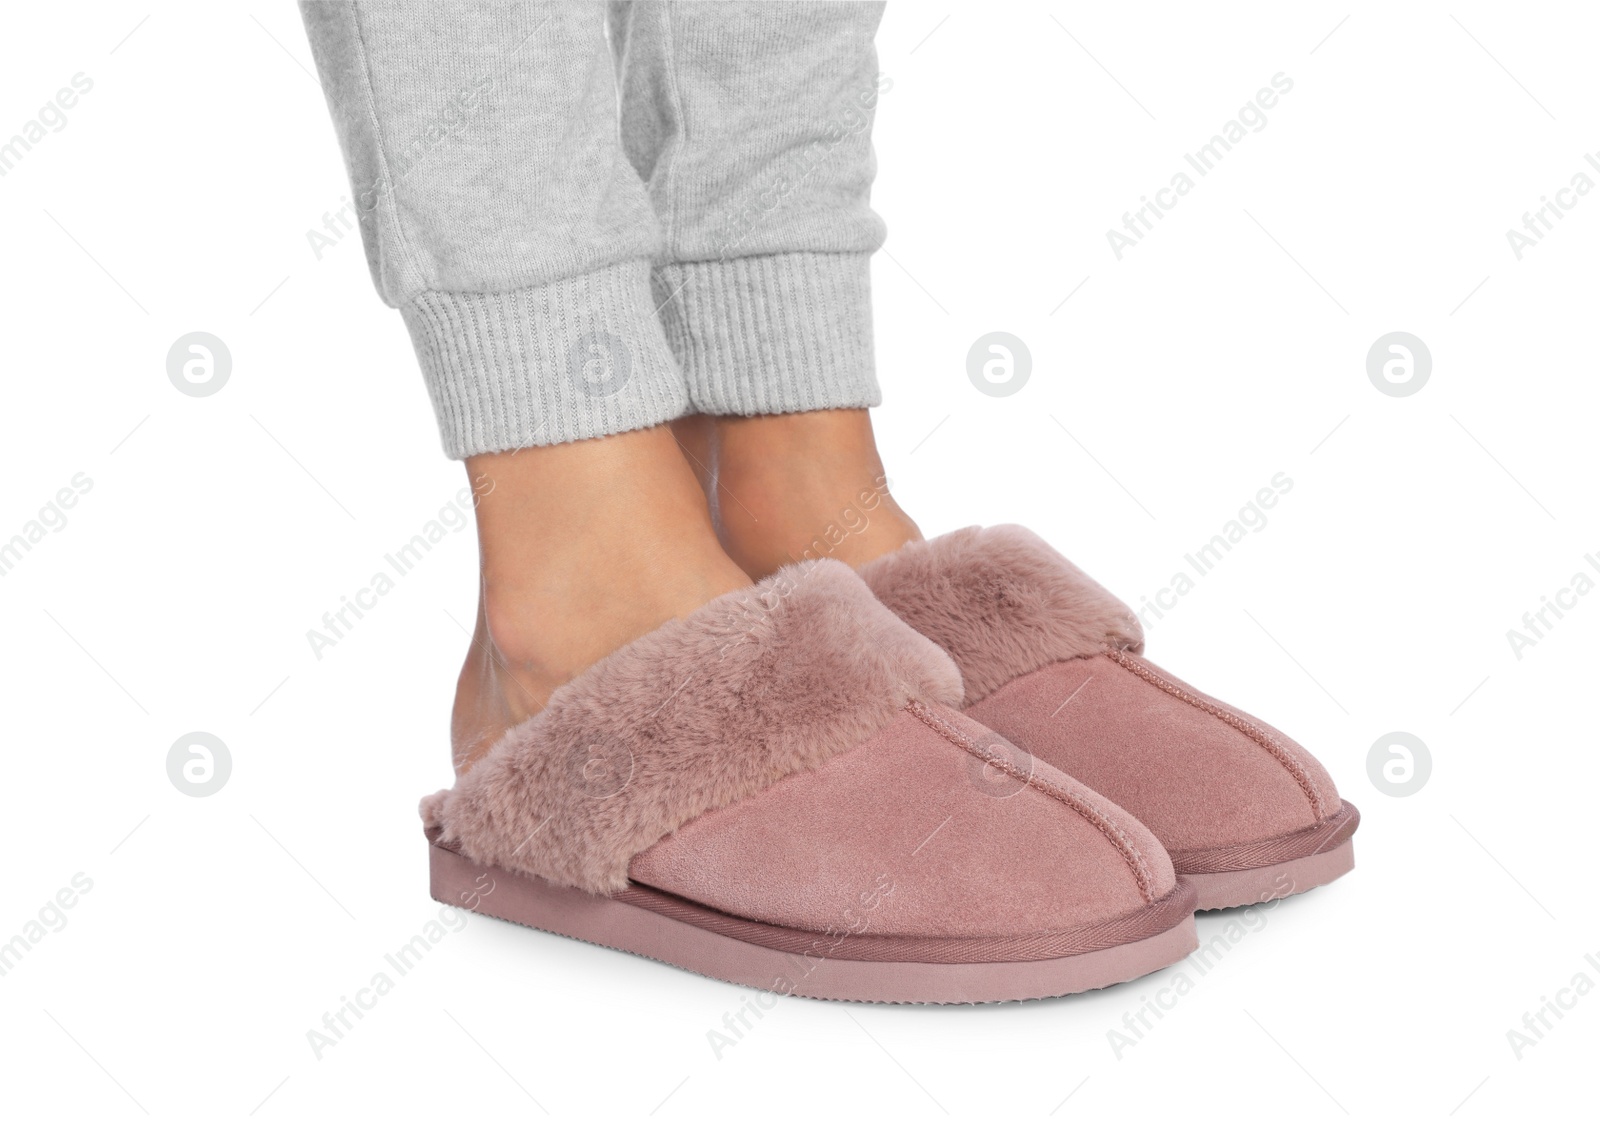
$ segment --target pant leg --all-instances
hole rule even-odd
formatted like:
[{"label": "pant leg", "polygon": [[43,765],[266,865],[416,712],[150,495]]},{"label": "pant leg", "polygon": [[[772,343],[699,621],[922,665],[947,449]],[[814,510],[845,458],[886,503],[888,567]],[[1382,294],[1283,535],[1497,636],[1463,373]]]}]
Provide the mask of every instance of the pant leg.
[{"label": "pant leg", "polygon": [[688,400],[654,307],[649,271],[664,246],[646,191],[619,144],[615,76],[606,43],[604,7],[579,0],[303,0],[302,14],[348,168],[369,263],[381,297],[404,314],[439,419],[445,450],[452,457],[581,439],[649,426],[684,414]]},{"label": "pant leg", "polygon": [[884,239],[884,225],[868,204],[875,163],[869,136],[880,84],[872,40],[883,11],[880,3],[713,3],[638,0],[612,4],[612,41],[622,92],[622,139],[630,160],[646,183],[666,238],[654,280],[661,315],[696,411],[725,416],[875,406],[881,399],[874,371],[868,259]]}]

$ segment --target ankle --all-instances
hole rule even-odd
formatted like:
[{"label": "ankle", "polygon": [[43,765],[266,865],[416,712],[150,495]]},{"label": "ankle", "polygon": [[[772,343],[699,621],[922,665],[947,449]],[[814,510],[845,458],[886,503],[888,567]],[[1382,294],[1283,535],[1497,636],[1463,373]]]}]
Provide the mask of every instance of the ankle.
[{"label": "ankle", "polygon": [[865,409],[744,418],[723,417],[715,421],[712,450],[714,468],[713,507],[718,535],[729,556],[752,577],[766,576],[786,563],[807,558],[832,557],[855,567],[922,538],[918,527],[893,499]]},{"label": "ankle", "polygon": [[598,660],[674,618],[687,616],[712,598],[751,583],[718,544],[701,491],[665,428],[589,442],[469,459],[468,473],[483,484],[477,512],[482,570],[477,625],[458,681],[451,737],[458,772],[482,755],[507,729],[542,710],[552,693]]},{"label": "ankle", "polygon": [[726,553],[751,577],[762,578],[795,561],[828,557],[856,567],[922,538],[919,528],[891,497],[886,479],[881,472],[873,475],[840,476],[836,482],[798,486],[794,479],[776,476],[718,478],[719,535]]},{"label": "ankle", "polygon": [[648,633],[671,619],[685,617],[713,598],[752,583],[720,547],[711,529],[683,531],[651,530],[636,524],[575,538],[514,569],[485,562],[480,601],[485,646],[506,665],[553,690],[626,642]]}]

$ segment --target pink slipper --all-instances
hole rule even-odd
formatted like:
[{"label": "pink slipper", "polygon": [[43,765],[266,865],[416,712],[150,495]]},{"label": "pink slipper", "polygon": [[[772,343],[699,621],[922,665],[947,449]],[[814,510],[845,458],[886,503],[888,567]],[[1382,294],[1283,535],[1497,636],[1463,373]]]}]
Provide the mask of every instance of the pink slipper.
[{"label": "pink slipper", "polygon": [[1038,758],[1115,801],[1155,833],[1171,855],[1177,872],[1196,886],[1199,910],[1266,902],[1331,881],[1353,868],[1352,837],[1360,817],[1316,759],[1284,734],[1178,680],[1141,657],[1143,633],[1132,611],[1031,532],[1017,525],[966,529],[903,548],[862,568],[862,575],[884,604],[947,652],[959,665],[967,692],[960,709]]},{"label": "pink slipper", "polygon": [[451,788],[423,800],[435,899],[774,993],[882,1002],[975,1002],[1055,996],[1127,980],[1168,965],[1194,949],[1193,891],[1178,881],[1159,842],[1125,811],[1050,767],[1025,768],[1027,757],[952,708],[964,692],[951,659],[887,611],[847,565],[825,560],[788,567],[751,589],[733,593],[618,650],[557,691],[543,712],[514,728]]}]

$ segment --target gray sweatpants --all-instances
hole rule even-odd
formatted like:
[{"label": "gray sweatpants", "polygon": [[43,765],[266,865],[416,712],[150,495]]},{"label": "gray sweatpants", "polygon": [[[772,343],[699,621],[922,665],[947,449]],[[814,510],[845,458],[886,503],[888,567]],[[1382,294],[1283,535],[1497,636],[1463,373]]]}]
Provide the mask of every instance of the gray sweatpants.
[{"label": "gray sweatpants", "polygon": [[874,165],[869,134],[880,83],[872,41],[883,5],[859,3],[587,2],[583,0],[302,0],[302,12],[349,172],[370,268],[381,296],[405,317],[451,457],[563,442],[648,427],[690,412],[743,415],[876,405],[867,257],[883,242],[883,224],[868,204]]}]

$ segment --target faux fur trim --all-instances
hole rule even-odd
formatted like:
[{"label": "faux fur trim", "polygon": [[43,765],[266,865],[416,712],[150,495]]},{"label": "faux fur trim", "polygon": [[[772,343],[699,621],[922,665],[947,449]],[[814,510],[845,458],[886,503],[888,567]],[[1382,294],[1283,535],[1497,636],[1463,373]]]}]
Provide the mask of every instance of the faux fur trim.
[{"label": "faux fur trim", "polygon": [[790,566],[748,589],[728,594],[618,650],[555,691],[544,710],[511,730],[451,788],[421,801],[422,819],[473,859],[601,894],[623,889],[632,857],[705,811],[735,803],[795,772],[818,766],[880,732],[909,701],[960,702],[961,678],[951,659],[882,606],[848,565],[819,559]]},{"label": "faux fur trim", "polygon": [[938,644],[958,663],[967,692],[962,706],[977,702],[1015,678],[1054,662],[1099,654],[1109,649],[1139,652],[1143,645],[1143,631],[1133,611],[1029,530],[1014,524],[986,528],[970,527],[924,542],[913,543],[862,567],[861,574],[881,601],[920,633]]}]

